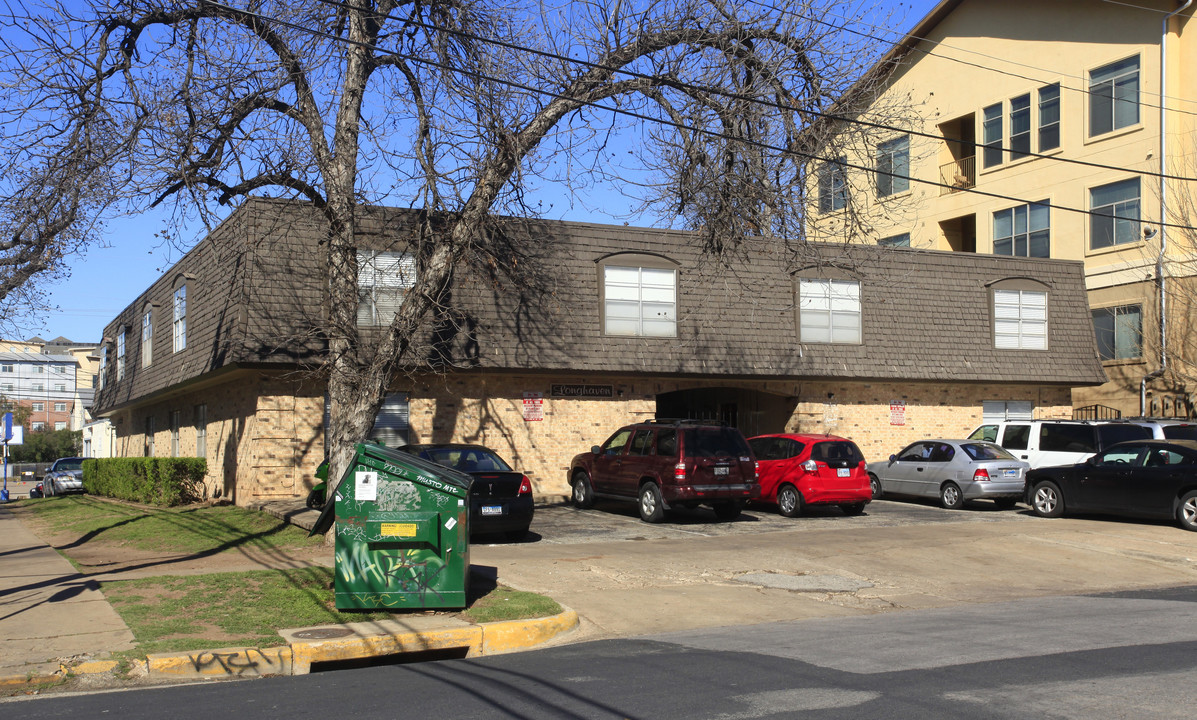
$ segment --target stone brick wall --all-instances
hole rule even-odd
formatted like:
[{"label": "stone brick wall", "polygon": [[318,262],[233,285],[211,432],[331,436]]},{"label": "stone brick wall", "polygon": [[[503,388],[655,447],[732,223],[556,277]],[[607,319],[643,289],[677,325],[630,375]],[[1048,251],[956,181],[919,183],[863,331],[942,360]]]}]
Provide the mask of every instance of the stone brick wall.
[{"label": "stone brick wall", "polygon": [[[584,378],[530,376],[448,377],[408,388],[411,393],[411,442],[474,442],[490,446],[529,476],[539,499],[554,499],[568,495],[567,473],[571,457],[601,443],[622,425],[655,417],[658,394],[693,388],[736,388],[796,399],[796,408],[788,420],[769,427],[745,428],[746,432],[809,432],[838,434],[855,440],[869,460],[885,458],[910,442],[930,437],[964,437],[981,423],[983,400],[1031,400],[1039,418],[1071,418],[1069,388],[1032,386],[1000,386],[961,384],[781,382],[667,380],[648,378],[626,378],[588,382],[614,385],[614,398],[578,399],[549,397],[551,383],[586,383]],[[523,416],[523,393],[543,393],[543,420],[526,421]],[[905,402],[900,424],[891,424],[891,401]]]},{"label": "stone brick wall", "polygon": [[[656,416],[659,394],[704,388],[732,394],[742,407],[738,423],[747,434],[788,431],[838,434],[855,440],[870,461],[887,457],[909,442],[930,437],[963,437],[981,423],[983,400],[1030,400],[1041,418],[1070,418],[1070,389],[1050,386],[910,383],[754,381],[645,378],[486,374],[435,376],[392,389],[410,392],[411,442],[470,442],[489,446],[530,477],[538,500],[557,500],[568,496],[567,473],[571,457],[601,443],[621,426]],[[156,418],[155,455],[170,456],[170,411],[181,408],[180,456],[195,455],[194,406],[206,403],[208,416],[207,450],[209,494],[243,504],[262,498],[303,497],[315,482],[314,472],[323,458],[323,390],[279,375],[244,371],[214,385],[116,415],[117,455],[142,455],[144,419],[149,412]],[[611,386],[611,397],[587,398],[551,397],[552,384]],[[540,393],[542,420],[525,420],[524,393]],[[890,413],[893,401],[904,402],[901,412]]]},{"label": "stone brick wall", "polygon": [[230,499],[242,505],[259,498],[304,496],[315,482],[315,470],[324,457],[322,424],[324,395],[300,382],[285,380],[271,374],[242,372],[213,385],[151,404],[119,411],[112,417],[116,431],[115,456],[139,457],[144,455],[146,416],[155,417],[154,456],[171,456],[171,412],[181,410],[178,456],[193,457],[197,454],[196,406],[206,405],[206,457],[208,464],[208,497]]}]

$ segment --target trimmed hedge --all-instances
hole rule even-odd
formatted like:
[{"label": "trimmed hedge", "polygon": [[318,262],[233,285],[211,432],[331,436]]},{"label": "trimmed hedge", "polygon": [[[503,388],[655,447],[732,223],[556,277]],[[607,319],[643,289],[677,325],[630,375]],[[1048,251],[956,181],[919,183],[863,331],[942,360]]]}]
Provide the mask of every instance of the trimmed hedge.
[{"label": "trimmed hedge", "polygon": [[203,500],[206,494],[204,479],[207,473],[206,460],[202,458],[106,458],[85,460],[82,466],[84,491],[88,493],[152,505],[169,507]]}]

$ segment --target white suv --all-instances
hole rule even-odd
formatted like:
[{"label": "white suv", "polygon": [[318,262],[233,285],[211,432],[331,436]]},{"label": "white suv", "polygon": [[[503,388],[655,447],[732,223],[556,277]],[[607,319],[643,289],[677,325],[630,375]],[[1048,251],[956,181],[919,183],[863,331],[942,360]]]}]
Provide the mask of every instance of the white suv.
[{"label": "white suv", "polygon": [[1010,420],[980,425],[969,437],[975,440],[985,440],[997,443],[1021,460],[1028,462],[1034,468],[1079,464],[1099,451],[1117,442],[1150,438],[1153,434],[1151,428],[1128,422],[1104,423],[1100,422],[1054,420]]}]

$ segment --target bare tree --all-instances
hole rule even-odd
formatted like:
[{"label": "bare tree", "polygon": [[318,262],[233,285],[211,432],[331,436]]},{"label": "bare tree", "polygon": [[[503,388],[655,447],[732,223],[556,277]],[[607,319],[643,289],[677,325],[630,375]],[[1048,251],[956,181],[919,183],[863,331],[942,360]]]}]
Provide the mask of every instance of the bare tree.
[{"label": "bare tree", "polygon": [[[535,216],[525,199],[538,183],[563,183],[581,203],[596,183],[615,184],[671,225],[692,228],[715,255],[734,252],[753,237],[800,246],[808,165],[831,141],[803,134],[803,127],[835,104],[874,59],[875,51],[839,34],[833,19],[851,6],[831,0],[801,0],[776,5],[755,0],[602,0],[517,4],[466,0],[93,0],[82,13],[60,6],[29,13],[19,21],[32,29],[26,83],[63,66],[83,80],[74,87],[44,87],[46,93],[72,94],[126,133],[122,175],[137,192],[156,201],[185,202],[205,213],[245,196],[267,194],[304,199],[317,209],[327,226],[329,309],[324,324],[331,420],[327,439],[334,477],[350,462],[353,444],[367,434],[388,384],[409,358],[415,332],[441,304],[457,262],[478,252],[500,263],[513,261],[494,242],[497,215]],[[358,329],[357,210],[363,203],[392,203],[424,211],[417,279],[391,323],[375,335]],[[837,127],[836,142],[846,143],[869,129]]]}]

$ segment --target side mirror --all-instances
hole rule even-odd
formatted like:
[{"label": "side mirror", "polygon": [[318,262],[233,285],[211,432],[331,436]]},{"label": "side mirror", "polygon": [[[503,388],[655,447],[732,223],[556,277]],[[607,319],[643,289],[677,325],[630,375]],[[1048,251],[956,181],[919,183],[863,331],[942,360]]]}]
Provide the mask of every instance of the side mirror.
[{"label": "side mirror", "polygon": [[601,450],[600,446],[596,445],[594,445],[591,449],[592,454],[597,455],[601,454]]},{"label": "side mirror", "polygon": [[889,462],[891,465],[897,461],[897,456],[892,454],[889,457]]},{"label": "side mirror", "polygon": [[1094,455],[1088,458],[1084,461],[1086,465],[1093,466],[1097,465],[1096,458],[1098,456]]}]

